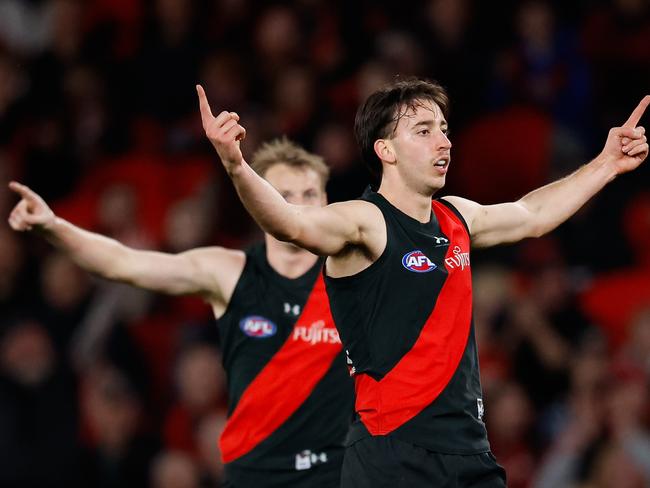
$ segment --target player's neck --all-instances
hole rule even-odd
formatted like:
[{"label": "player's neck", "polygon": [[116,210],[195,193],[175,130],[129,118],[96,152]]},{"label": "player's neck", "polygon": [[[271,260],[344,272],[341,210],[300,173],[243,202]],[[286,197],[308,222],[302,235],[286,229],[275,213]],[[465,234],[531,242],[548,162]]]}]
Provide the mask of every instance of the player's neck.
[{"label": "player's neck", "polygon": [[412,218],[422,223],[426,223],[430,221],[431,217],[431,203],[432,195],[422,194],[409,189],[401,182],[396,183],[390,179],[384,178],[381,183],[378,192],[395,207]]},{"label": "player's neck", "polygon": [[277,273],[289,279],[293,279],[303,275],[306,272],[314,265],[319,257],[292,244],[280,241],[267,234],[265,237],[267,258],[270,265]]}]

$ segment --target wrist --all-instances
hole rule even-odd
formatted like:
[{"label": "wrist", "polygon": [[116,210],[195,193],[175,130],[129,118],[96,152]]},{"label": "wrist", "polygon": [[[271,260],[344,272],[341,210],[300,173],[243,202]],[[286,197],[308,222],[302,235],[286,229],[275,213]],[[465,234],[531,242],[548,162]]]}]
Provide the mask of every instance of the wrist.
[{"label": "wrist", "polygon": [[52,236],[56,235],[57,231],[61,226],[63,224],[64,220],[57,216],[53,214],[51,219],[37,227],[36,230],[40,233],[47,236]]},{"label": "wrist", "polygon": [[594,172],[604,179],[606,183],[608,183],[615,179],[619,173],[618,168],[616,164],[616,158],[609,156],[605,155],[601,153],[601,154],[594,159],[588,166],[592,168]]},{"label": "wrist", "polygon": [[238,162],[234,162],[227,165],[226,170],[228,175],[231,179],[235,179],[245,175],[247,169],[249,169],[248,165],[245,165],[243,159]]}]

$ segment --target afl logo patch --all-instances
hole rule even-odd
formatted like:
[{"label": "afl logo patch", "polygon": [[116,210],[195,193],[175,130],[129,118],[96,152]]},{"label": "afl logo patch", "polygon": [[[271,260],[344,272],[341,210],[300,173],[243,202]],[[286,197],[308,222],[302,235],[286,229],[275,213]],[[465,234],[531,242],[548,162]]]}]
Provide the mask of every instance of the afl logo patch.
[{"label": "afl logo patch", "polygon": [[425,255],[419,250],[414,250],[404,255],[402,259],[402,265],[408,270],[414,272],[420,273],[424,273],[432,271],[437,268],[435,263],[434,263]]},{"label": "afl logo patch", "polygon": [[277,332],[277,326],[270,320],[260,316],[249,316],[242,319],[239,323],[240,328],[247,336],[255,338],[264,338],[272,336]]}]

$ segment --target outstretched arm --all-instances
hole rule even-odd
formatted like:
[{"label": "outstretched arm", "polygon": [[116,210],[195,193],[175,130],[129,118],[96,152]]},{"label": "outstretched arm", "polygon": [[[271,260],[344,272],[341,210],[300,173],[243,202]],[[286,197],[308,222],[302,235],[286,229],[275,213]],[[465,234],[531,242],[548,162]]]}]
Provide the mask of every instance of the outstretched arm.
[{"label": "outstretched arm", "polygon": [[207,136],[216,150],[244,205],[263,230],[280,240],[294,243],[316,254],[323,255],[335,255],[342,251],[348,244],[360,244],[362,239],[362,230],[356,210],[360,202],[348,202],[329,205],[325,207],[302,206],[290,204],[265,180],[254,172],[244,160],[239,143],[244,139],[246,131],[239,123],[239,117],[236,113],[223,111],[215,117],[212,112],[203,88],[197,84],[197,89],[203,126]]},{"label": "outstretched arm", "polygon": [[516,202],[483,206],[471,201],[457,197],[444,197],[457,207],[467,222],[472,236],[472,244],[476,247],[487,247],[504,243],[515,242],[528,237],[538,237],[551,231],[575,213],[593,196],[617,176],[637,168],[648,156],[648,145],[644,127],[636,127],[650,102],[650,96],[645,96],[623,126],[610,129],[603,151],[593,160],[568,176],[529,193]]},{"label": "outstretched arm", "polygon": [[52,244],[70,257],[73,261],[86,270],[108,279],[122,282],[150,290],[171,294],[199,294],[216,305],[223,304],[226,295],[236,282],[243,268],[244,257],[242,252],[215,247],[197,249],[174,255],[151,251],[135,250],[107,237],[84,230],[56,216],[42,198],[26,186],[12,181],[8,186],[22,198],[10,214],[9,223],[15,231],[33,231],[39,233]]}]

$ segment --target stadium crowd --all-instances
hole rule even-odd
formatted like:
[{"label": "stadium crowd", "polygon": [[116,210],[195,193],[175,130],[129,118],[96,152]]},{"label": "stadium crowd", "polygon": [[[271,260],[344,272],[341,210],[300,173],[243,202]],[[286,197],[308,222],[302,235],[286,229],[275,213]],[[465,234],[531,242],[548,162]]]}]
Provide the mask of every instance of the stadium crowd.
[{"label": "stadium crowd", "polygon": [[[447,86],[451,96],[452,165],[445,194],[458,194],[486,204],[511,199],[573,170],[597,153],[608,128],[620,123],[650,89],[650,5],[646,0],[481,2],[469,0],[265,2],[239,0],[0,0],[0,214],[7,216],[16,200],[5,183],[17,179],[39,192],[61,217],[136,247],[176,252],[203,245],[245,246],[260,236],[227,181],[201,127],[194,84],[201,81],[213,106],[238,112],[248,131],[242,150],[248,155],[264,140],[284,134],[324,157],[333,170],[328,190],[331,202],[359,196],[368,181],[351,136],[354,112],[366,95],[397,74],[427,76]],[[163,297],[89,277],[42,241],[18,234],[0,225],[0,487],[218,487],[222,468],[216,441],[226,419],[224,382],[212,311],[197,299]],[[551,237],[473,254],[476,320],[488,431],[494,454],[507,471],[510,488],[642,488],[650,483],[650,170],[647,163],[632,175],[617,179]]]}]

